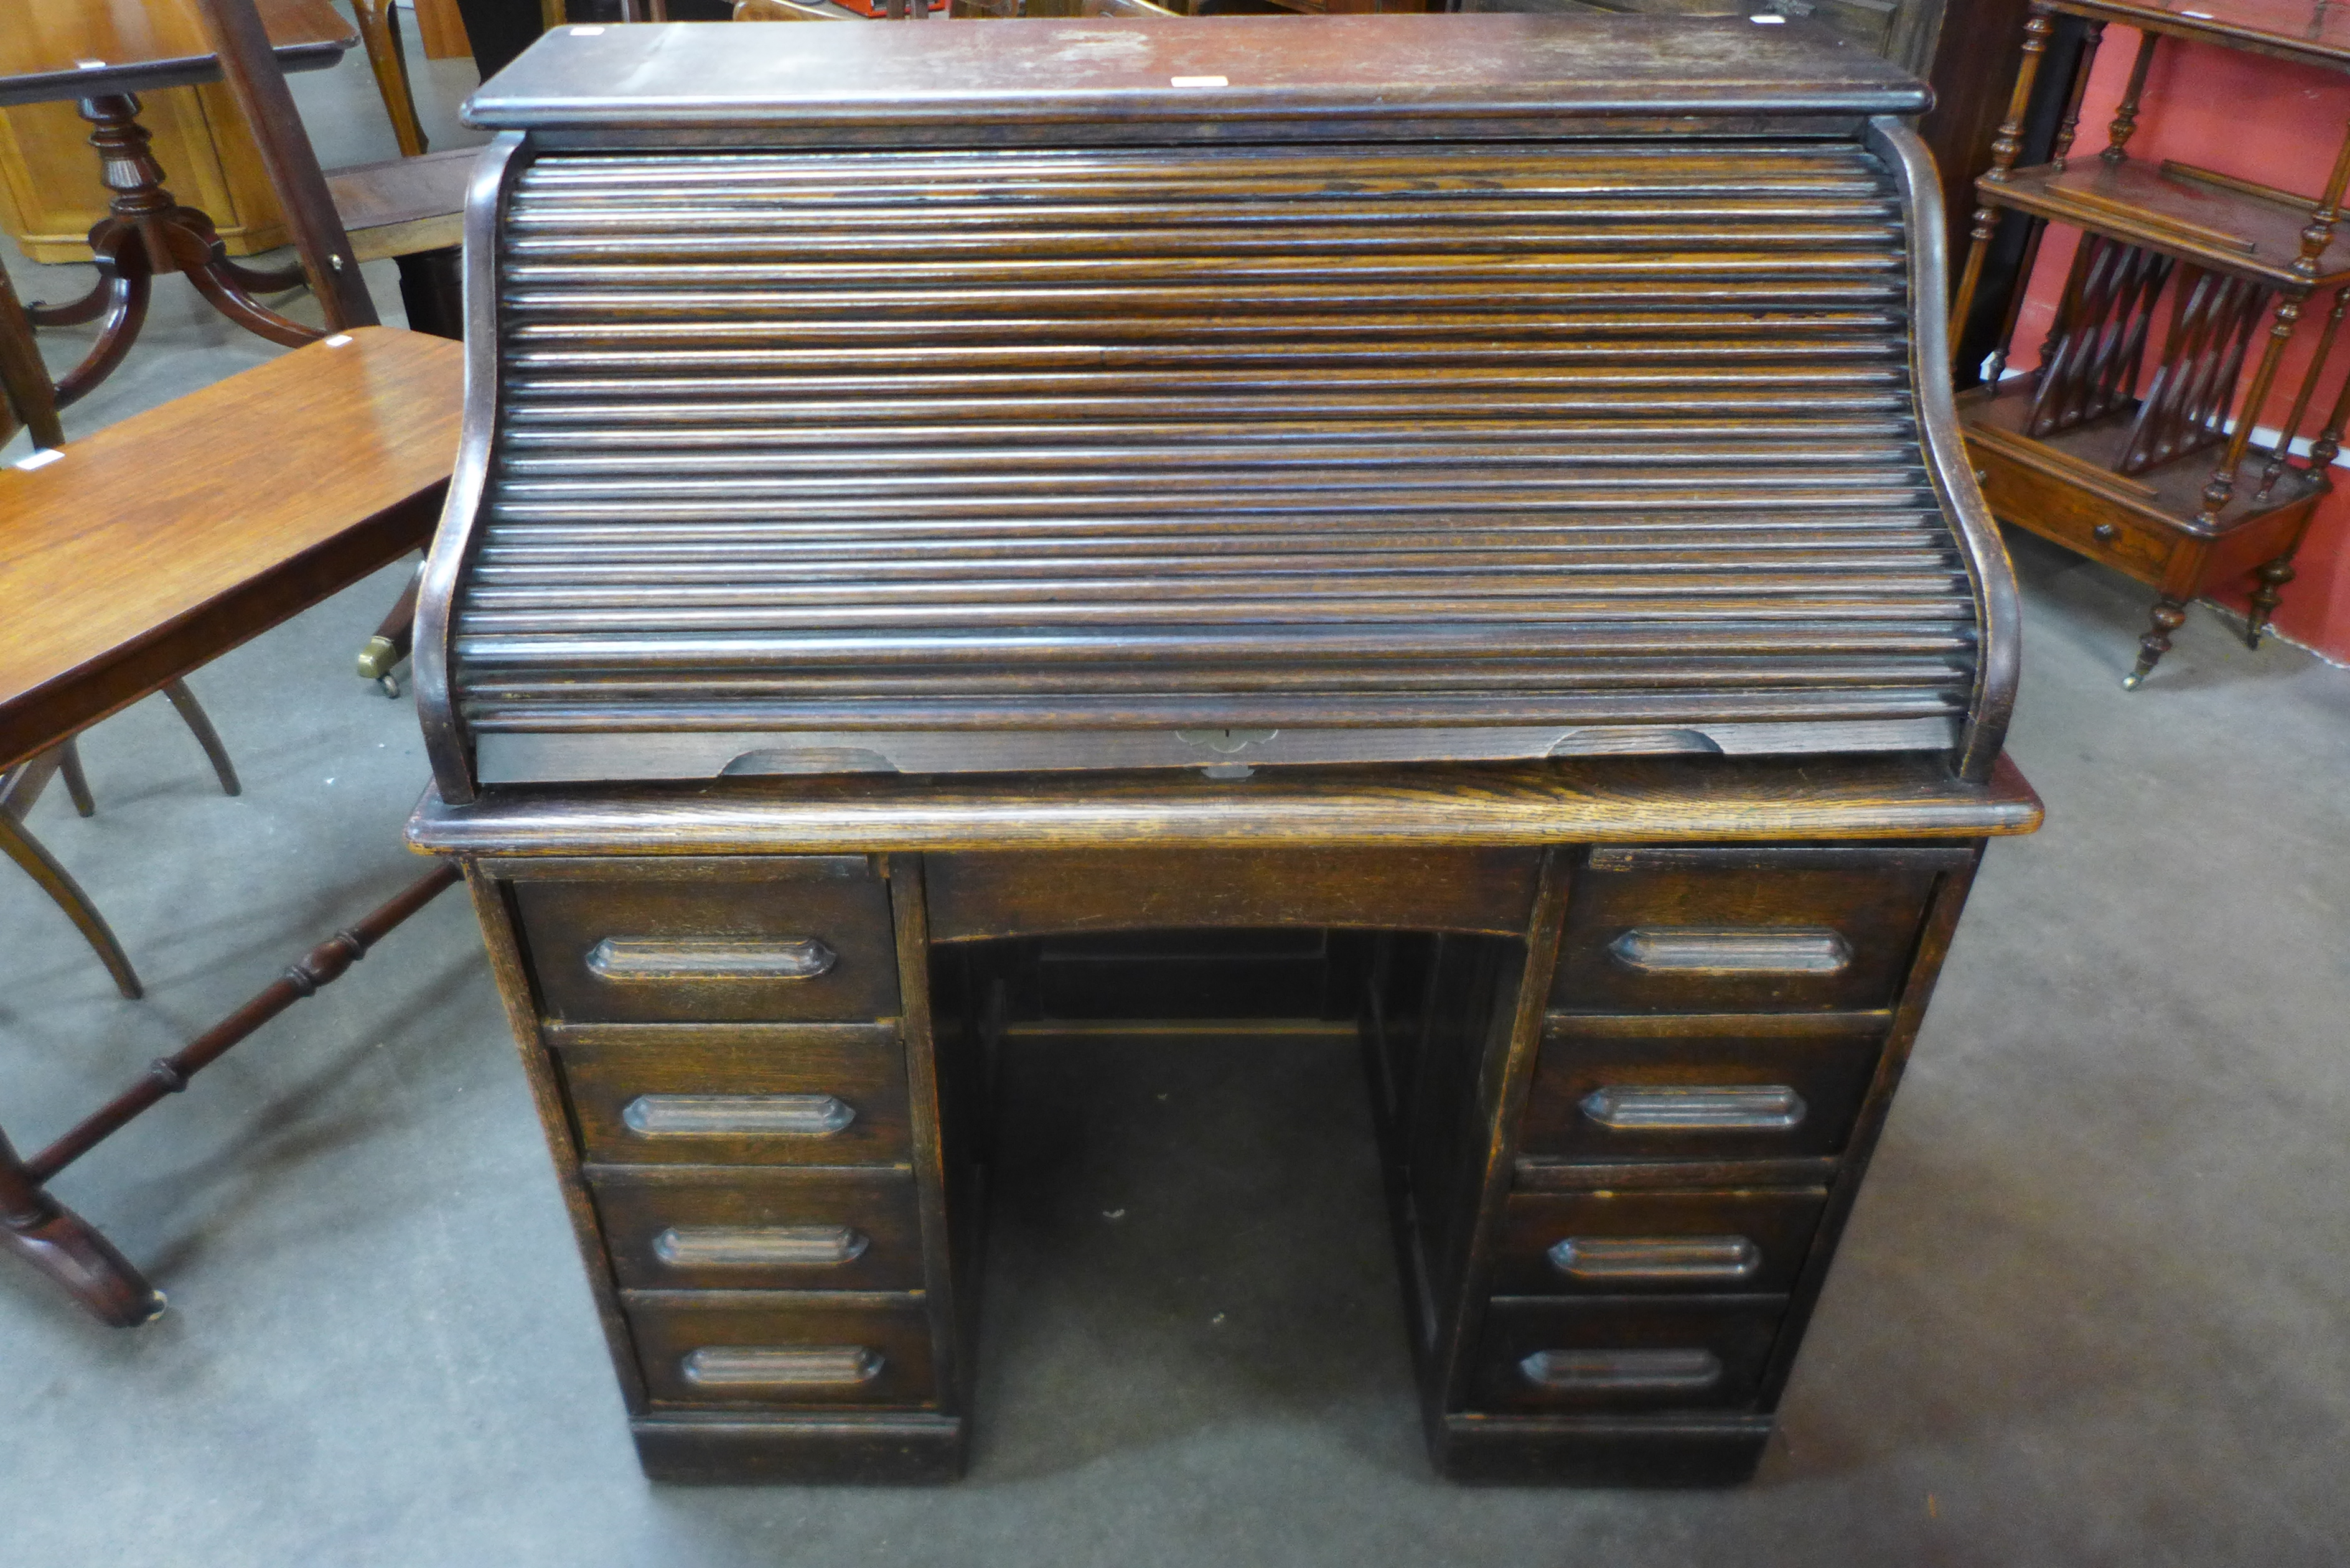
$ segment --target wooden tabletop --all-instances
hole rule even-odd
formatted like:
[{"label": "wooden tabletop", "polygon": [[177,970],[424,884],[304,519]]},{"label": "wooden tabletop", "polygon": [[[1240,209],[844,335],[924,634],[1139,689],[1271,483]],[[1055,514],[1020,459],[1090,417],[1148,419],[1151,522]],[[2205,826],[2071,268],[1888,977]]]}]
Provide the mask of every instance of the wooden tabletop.
[{"label": "wooden tabletop", "polygon": [[0,768],[34,754],[344,587],[429,539],[457,450],[463,349],[454,341],[381,327],[310,345],[69,444],[40,466],[0,469]]},{"label": "wooden tabletop", "polygon": [[[0,0],[0,106],[141,91],[219,79],[221,73],[193,0]],[[359,41],[352,25],[326,0],[257,0],[257,6],[281,67],[288,72],[329,67]]]}]

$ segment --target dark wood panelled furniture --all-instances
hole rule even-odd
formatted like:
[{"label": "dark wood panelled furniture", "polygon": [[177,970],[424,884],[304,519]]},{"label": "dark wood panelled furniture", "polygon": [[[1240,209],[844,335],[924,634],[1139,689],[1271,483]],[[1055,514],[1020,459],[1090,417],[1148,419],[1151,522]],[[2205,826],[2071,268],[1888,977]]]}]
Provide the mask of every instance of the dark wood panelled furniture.
[{"label": "dark wood panelled furniture", "polygon": [[411,835],[465,864],[650,1472],[669,1479],[924,1479],[959,1471],[972,1411],[990,1064],[1039,947],[1186,932],[1197,954],[1323,941],[1361,1023],[1432,1453],[1457,1477],[1719,1483],[1752,1471],[1986,840],[2036,826],[2039,805],[2000,753],[2016,662],[2012,581],[1962,461],[1948,393],[1938,192],[1901,116],[1923,96],[1900,72],[1805,25],[1481,15],[777,29],[790,47],[745,66],[741,29],[588,28],[551,35],[473,104],[499,130],[471,212],[468,441],[422,595],[416,670],[436,778]]}]

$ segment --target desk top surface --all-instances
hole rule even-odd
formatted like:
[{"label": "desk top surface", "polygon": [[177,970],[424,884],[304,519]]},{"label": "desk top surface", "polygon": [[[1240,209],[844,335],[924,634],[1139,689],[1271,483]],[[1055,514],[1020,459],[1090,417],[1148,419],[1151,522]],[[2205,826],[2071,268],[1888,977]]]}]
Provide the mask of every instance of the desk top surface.
[{"label": "desk top surface", "polygon": [[1232,16],[1177,26],[1153,21],[1032,19],[902,27],[755,27],[699,24],[559,29],[540,39],[468,101],[467,122],[494,128],[626,130],[765,125],[950,121],[959,126],[1110,119],[1168,121],[1344,117],[1367,119],[1573,114],[1908,114],[1924,109],[1929,95],[1913,77],[1814,24],[1728,18],[1504,14]]},{"label": "desk top surface", "polygon": [[[0,639],[0,766],[54,742],[26,716],[50,708],[68,687],[103,687],[127,655],[175,629],[207,621],[217,607],[271,578],[285,578],[284,610],[264,620],[214,625],[183,670],[226,650],[343,582],[316,583],[338,539],[447,478],[456,452],[463,350],[457,342],[372,327],[354,332],[340,348],[315,343],[77,441],[38,466],[0,468],[0,605],[5,605],[9,633]],[[134,690],[88,714],[91,721],[142,692]]]},{"label": "desk top surface", "polygon": [[[193,0],[5,0],[6,23],[0,26],[0,106],[141,91],[217,79],[222,75]],[[328,67],[359,40],[354,27],[326,0],[255,0],[282,68],[291,71]]]}]

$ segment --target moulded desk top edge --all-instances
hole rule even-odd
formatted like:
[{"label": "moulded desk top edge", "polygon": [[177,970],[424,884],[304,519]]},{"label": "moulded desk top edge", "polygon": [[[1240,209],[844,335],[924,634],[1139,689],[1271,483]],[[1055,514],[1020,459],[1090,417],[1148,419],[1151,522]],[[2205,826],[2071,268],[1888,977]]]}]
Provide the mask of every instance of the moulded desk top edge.
[{"label": "moulded desk top edge", "polygon": [[856,775],[810,780],[491,789],[472,805],[451,806],[429,789],[408,826],[411,845],[424,852],[468,855],[731,855],[1041,848],[1501,846],[1612,841],[1952,837],[2030,834],[2043,819],[2041,801],[2004,755],[1986,785],[1961,784],[1935,756],[1893,760],[1658,758],[1520,766],[1267,767],[1247,781],[1212,782],[1189,771],[927,780]]}]

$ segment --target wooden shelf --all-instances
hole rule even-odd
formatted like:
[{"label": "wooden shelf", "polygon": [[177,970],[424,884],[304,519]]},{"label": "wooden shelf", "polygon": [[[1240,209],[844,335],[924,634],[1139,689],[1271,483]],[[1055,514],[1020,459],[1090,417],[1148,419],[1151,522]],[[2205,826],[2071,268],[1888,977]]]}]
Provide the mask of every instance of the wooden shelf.
[{"label": "wooden shelf", "polygon": [[2033,398],[2029,375],[2005,379],[1995,391],[1981,389],[1960,396],[1957,411],[1967,435],[2064,483],[2089,492],[2152,523],[2201,538],[2219,538],[2307,502],[2330,487],[2324,477],[2291,464],[2265,497],[2254,498],[2270,453],[2249,447],[2238,476],[2235,495],[2212,526],[2197,526],[2203,488],[2223,452],[2220,445],[2199,449],[2144,473],[2126,476],[2116,472],[2136,412],[2134,404],[2044,440],[2023,434]]},{"label": "wooden shelf", "polygon": [[2112,22],[2145,31],[2181,37],[2350,72],[2350,8],[2312,0],[2055,0],[2049,8],[2059,13]]},{"label": "wooden shelf", "polygon": [[2305,279],[2292,271],[2314,202],[2252,193],[2169,165],[2157,166],[2135,161],[2109,163],[2093,154],[2060,169],[2049,164],[2013,171],[2004,182],[1980,179],[1976,187],[1984,202],[2124,239],[2214,270],[2246,277],[2294,296],[2350,282],[2350,229],[2338,233],[2319,259],[2317,277]]}]

